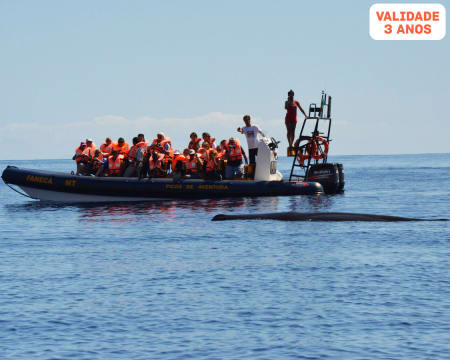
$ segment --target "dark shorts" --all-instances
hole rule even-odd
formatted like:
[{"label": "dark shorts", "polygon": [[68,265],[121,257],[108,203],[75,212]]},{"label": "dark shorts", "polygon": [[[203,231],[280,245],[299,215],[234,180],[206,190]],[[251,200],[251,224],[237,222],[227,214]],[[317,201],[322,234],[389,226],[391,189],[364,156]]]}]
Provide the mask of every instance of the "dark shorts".
[{"label": "dark shorts", "polygon": [[256,148],[252,148],[254,149],[249,149],[249,163],[251,164],[255,164],[256,162],[256,158],[258,151],[258,149]]}]

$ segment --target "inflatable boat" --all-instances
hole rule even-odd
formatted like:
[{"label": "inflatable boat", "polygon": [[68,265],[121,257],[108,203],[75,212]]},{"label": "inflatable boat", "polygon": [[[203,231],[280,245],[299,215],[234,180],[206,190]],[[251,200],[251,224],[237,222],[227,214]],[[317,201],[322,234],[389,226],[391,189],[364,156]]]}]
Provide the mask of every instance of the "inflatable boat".
[{"label": "inflatable boat", "polygon": [[[323,189],[321,184],[317,182],[297,181],[284,181],[281,174],[277,169],[276,144],[273,139],[264,138],[259,141],[258,152],[254,180],[223,180],[181,179],[177,180],[170,178],[140,178],[79,176],[65,173],[19,168],[10,165],[3,171],[2,180],[14,190],[33,199],[45,201],[70,202],[153,201],[151,200],[217,198],[238,197],[281,196],[296,195],[312,195],[322,193]],[[14,189],[16,185],[19,189]]]},{"label": "inflatable boat", "polygon": [[[289,180],[283,180],[283,176],[277,169],[277,148],[278,142],[271,138],[264,137],[258,140],[258,151],[253,179],[227,180],[208,180],[161,178],[141,178],[77,176],[72,174],[26,169],[9,166],[3,171],[2,180],[14,190],[28,197],[45,201],[72,202],[145,201],[171,199],[190,199],[240,197],[283,196],[295,195],[334,194],[343,192],[345,183],[343,165],[338,163],[328,163],[328,154],[331,124],[331,97],[322,91],[321,106],[310,104],[308,117],[304,119],[298,139],[293,147],[288,148],[288,153],[293,159]],[[15,189],[13,185],[18,186],[21,190]]]}]

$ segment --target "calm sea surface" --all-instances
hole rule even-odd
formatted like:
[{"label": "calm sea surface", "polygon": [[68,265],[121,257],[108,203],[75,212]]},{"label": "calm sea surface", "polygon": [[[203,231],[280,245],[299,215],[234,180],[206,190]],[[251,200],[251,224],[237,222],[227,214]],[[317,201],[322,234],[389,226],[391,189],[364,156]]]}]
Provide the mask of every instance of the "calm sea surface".
[{"label": "calm sea surface", "polygon": [[[0,183],[0,359],[450,359],[450,222],[360,223],[250,221],[210,222],[217,213],[344,211],[426,218],[450,218],[450,154],[397,156],[344,156],[331,159],[345,164],[346,194],[330,196],[304,196],[161,202],[141,204],[114,204],[95,206],[53,205],[30,201]],[[74,167],[70,160],[40,161],[0,161],[1,171],[9,164],[24,167],[69,171]],[[290,168],[290,159],[281,159],[280,166],[285,175]]]}]

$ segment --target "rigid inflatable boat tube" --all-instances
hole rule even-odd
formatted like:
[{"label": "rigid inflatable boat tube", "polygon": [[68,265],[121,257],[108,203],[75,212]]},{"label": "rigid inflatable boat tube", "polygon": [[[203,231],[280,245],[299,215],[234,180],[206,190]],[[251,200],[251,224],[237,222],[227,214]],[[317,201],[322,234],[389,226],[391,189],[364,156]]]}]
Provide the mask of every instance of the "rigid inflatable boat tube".
[{"label": "rigid inflatable boat tube", "polygon": [[377,222],[388,222],[411,221],[448,221],[448,219],[422,219],[393,216],[368,214],[334,212],[312,213],[283,212],[277,213],[242,214],[231,215],[219,214],[213,217],[211,221],[238,220],[271,220],[294,221],[354,221]]}]

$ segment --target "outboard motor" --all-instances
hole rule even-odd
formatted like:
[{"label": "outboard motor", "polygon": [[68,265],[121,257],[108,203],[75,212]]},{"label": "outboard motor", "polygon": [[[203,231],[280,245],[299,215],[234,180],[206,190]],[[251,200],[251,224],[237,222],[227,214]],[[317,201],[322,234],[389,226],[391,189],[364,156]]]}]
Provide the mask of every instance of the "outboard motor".
[{"label": "outboard motor", "polygon": [[331,194],[337,193],[343,191],[345,183],[344,178],[344,174],[343,165],[339,163],[320,163],[311,165],[308,170],[305,179],[307,181],[314,181],[320,183],[324,189],[324,193]]},{"label": "outboard motor", "polygon": [[264,137],[258,141],[258,152],[256,160],[256,166],[254,180],[257,181],[281,181],[283,176],[277,169],[277,155],[275,151],[278,146],[278,142],[271,138]]}]

